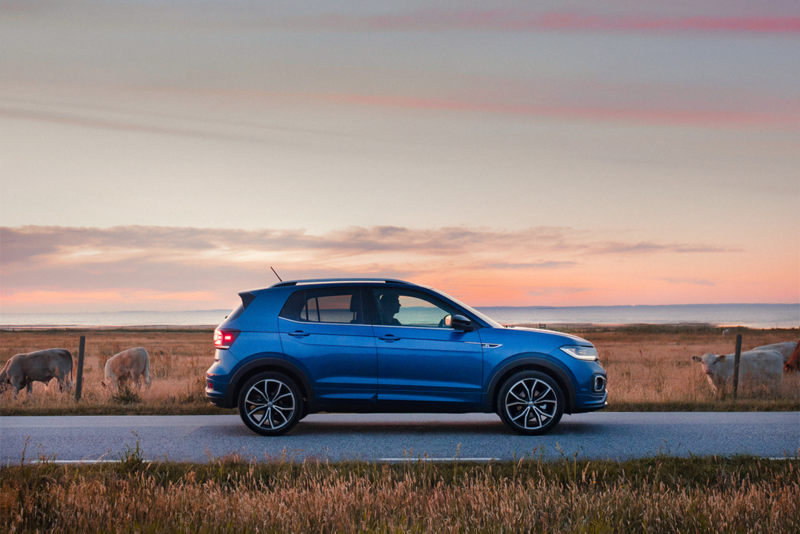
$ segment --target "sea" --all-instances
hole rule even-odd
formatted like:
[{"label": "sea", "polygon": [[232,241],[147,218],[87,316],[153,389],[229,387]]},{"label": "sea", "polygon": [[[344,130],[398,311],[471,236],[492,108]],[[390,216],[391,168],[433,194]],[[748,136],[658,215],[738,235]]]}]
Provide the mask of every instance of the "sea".
[{"label": "sea", "polygon": [[[503,324],[564,325],[613,325],[646,324],[676,325],[687,324],[706,324],[714,326],[739,326],[762,329],[800,327],[800,303],[794,304],[710,304],[554,307],[477,307],[479,311]],[[35,328],[50,327],[149,327],[162,328],[170,326],[193,327],[199,328],[219,325],[232,310],[215,309],[194,311],[137,311],[82,313],[30,313],[22,314],[0,313],[0,329],[19,327]]]}]

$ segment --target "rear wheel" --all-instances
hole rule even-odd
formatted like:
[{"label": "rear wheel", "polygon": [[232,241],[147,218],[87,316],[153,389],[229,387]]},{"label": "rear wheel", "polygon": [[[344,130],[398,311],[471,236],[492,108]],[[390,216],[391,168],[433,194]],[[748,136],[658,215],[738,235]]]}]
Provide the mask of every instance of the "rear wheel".
[{"label": "rear wheel", "polygon": [[292,429],[299,421],[303,412],[303,400],[298,387],[290,378],[280,373],[272,372],[263,372],[254,376],[247,381],[240,391],[238,401],[239,414],[246,426],[256,433],[267,436],[273,436],[285,433]]},{"label": "rear wheel", "polygon": [[547,374],[537,371],[522,371],[509,378],[501,387],[498,403],[499,414],[505,423],[516,432],[527,435],[537,435],[547,433],[558,424],[563,414],[565,402],[563,393],[556,381]]}]

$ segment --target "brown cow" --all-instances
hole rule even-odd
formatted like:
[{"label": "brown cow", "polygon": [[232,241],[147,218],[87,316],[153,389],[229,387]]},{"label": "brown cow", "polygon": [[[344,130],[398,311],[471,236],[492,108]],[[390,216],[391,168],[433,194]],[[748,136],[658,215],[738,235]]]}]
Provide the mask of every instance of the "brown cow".
[{"label": "brown cow", "polygon": [[796,372],[800,371],[800,342],[798,342],[794,350],[789,359],[784,366],[784,372]]},{"label": "brown cow", "polygon": [[56,378],[61,389],[71,389],[72,384],[71,377],[73,361],[70,351],[65,349],[47,349],[28,353],[18,354],[9,359],[0,374],[0,390],[6,389],[9,384],[14,388],[15,398],[20,390],[25,387],[28,395],[32,394],[32,382],[40,382],[47,383]]},{"label": "brown cow", "polygon": [[105,368],[105,381],[100,382],[104,387],[111,386],[119,387],[120,383],[129,378],[133,380],[138,389],[141,387],[140,380],[140,376],[144,376],[146,386],[149,390],[151,384],[149,355],[145,348],[139,347],[125,350],[119,353],[110,358],[106,363]]}]

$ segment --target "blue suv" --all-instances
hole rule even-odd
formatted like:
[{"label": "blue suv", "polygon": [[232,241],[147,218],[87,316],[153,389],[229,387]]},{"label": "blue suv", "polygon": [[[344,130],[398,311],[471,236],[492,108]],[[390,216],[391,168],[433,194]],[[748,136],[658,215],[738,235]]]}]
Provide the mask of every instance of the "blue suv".
[{"label": "blue suv", "polygon": [[214,332],[215,360],[206,375],[206,397],[215,405],[226,408],[238,407],[242,421],[260,435],[280,435],[290,430],[310,412],[398,412],[497,413],[513,431],[531,435],[549,432],[563,415],[598,410],[606,406],[606,372],[599,364],[596,350],[591,343],[574,336],[542,330],[505,327],[459,301],[433,289],[398,280],[383,279],[289,280],[267,288],[239,293],[241,303]]}]

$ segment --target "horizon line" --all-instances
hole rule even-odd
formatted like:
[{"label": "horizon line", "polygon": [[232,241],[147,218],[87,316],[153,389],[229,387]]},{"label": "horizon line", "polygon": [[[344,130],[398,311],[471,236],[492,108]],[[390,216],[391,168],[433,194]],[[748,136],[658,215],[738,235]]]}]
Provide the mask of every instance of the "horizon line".
[{"label": "horizon line", "polygon": [[[505,305],[493,305],[469,306],[476,309],[498,308],[517,309],[531,308],[544,309],[587,308],[620,308],[653,307],[696,306],[800,306],[800,302],[790,303],[779,303],[763,302],[745,303],[693,303],[671,304],[629,304],[607,305],[582,305],[560,306],[536,305],[515,306]],[[161,310],[142,310],[88,311],[50,312],[0,312],[0,317],[7,315],[58,315],[81,314],[109,314],[132,313],[196,313],[229,312],[235,308],[215,308],[213,309],[178,310],[169,311]]]}]

